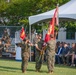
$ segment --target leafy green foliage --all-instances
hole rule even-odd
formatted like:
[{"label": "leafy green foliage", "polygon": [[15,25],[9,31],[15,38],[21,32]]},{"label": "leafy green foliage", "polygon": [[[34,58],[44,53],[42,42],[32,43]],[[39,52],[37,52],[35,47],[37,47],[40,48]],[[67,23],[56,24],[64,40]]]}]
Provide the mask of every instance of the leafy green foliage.
[{"label": "leafy green foliage", "polygon": [[65,27],[67,28],[67,31],[71,31],[76,32],[76,22],[72,21],[74,22],[68,22]]},{"label": "leafy green foliage", "polygon": [[[7,0],[0,0],[0,17],[3,19],[0,21],[0,25],[11,25],[18,26],[16,25],[20,26],[23,25],[28,28],[29,28],[28,25],[29,27],[28,18],[29,16],[39,14],[53,9],[56,8],[57,3],[59,3],[59,7],[60,6],[65,3],[71,0],[10,0],[10,2],[7,2]],[[34,24],[32,27],[37,29],[38,31],[40,28],[41,32],[43,28],[47,29],[49,24],[47,23],[49,22],[45,22],[44,25],[46,26],[42,26],[42,27],[38,25],[35,26]],[[75,27],[76,29],[76,24],[75,23],[73,24],[72,22],[70,26],[68,24],[66,21],[66,25],[65,28],[66,26],[69,31],[69,27],[71,28],[75,28],[73,29],[76,30]],[[63,21],[62,23],[64,23]],[[61,26],[63,26],[62,24]]]},{"label": "leafy green foliage", "polygon": [[76,32],[76,22],[74,21],[63,21],[61,22],[60,23],[60,27],[65,27],[66,29],[66,31]]}]

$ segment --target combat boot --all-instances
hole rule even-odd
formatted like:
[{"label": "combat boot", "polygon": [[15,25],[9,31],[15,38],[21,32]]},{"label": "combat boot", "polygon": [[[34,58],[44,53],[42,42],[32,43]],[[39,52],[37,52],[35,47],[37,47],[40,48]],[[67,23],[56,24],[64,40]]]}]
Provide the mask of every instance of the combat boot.
[{"label": "combat boot", "polygon": [[52,74],[54,72],[52,71],[48,71],[49,74]]},{"label": "combat boot", "polygon": [[22,70],[22,73],[25,73],[26,71],[27,70]]}]

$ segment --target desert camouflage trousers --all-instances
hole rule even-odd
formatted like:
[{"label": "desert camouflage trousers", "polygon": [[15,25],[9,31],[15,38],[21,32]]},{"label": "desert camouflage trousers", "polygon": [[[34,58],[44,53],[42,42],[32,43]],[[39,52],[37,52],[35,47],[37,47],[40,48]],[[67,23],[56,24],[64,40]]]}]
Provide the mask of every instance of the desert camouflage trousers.
[{"label": "desert camouflage trousers", "polygon": [[21,69],[23,71],[27,70],[28,63],[29,57],[29,53],[28,52],[24,52],[26,53],[22,56],[22,60]]},{"label": "desert camouflage trousers", "polygon": [[46,55],[46,59],[48,71],[53,71],[54,70],[55,58],[55,54],[54,53],[50,53]]},{"label": "desert camouflage trousers", "polygon": [[36,64],[35,66],[36,70],[40,70],[43,62],[44,60],[44,55],[37,54],[35,58]]}]

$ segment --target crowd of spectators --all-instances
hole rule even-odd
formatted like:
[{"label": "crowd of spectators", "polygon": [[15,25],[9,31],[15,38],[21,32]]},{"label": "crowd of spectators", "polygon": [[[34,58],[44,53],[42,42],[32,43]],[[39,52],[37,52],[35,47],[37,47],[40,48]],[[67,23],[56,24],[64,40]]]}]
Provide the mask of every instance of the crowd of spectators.
[{"label": "crowd of spectators", "polygon": [[10,36],[7,31],[7,29],[5,29],[1,39],[0,40],[0,57],[2,57],[2,53],[5,52],[9,52],[11,44],[11,41]]},{"label": "crowd of spectators", "polygon": [[63,42],[59,42],[59,40],[56,45],[56,53],[55,58],[56,62],[54,63],[59,64],[64,64],[70,66],[75,66],[76,62],[76,43],[72,43],[70,46],[70,43]]}]

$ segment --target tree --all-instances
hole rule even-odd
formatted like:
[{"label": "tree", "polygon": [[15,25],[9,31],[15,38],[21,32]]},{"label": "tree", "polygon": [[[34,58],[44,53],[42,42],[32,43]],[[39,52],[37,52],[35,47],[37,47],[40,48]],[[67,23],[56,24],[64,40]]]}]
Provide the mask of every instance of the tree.
[{"label": "tree", "polygon": [[[28,23],[28,17],[32,15],[34,15],[45,12],[51,10],[56,7],[56,6],[58,2],[60,6],[61,5],[69,1],[70,0],[10,0],[10,2],[7,2],[7,0],[0,0],[0,24],[3,25],[12,25],[16,26],[19,25],[17,26],[21,25],[19,26],[23,25],[27,27],[27,29],[29,24]],[[34,24],[32,27],[38,29],[40,29],[41,28],[42,30],[41,26],[38,26],[37,24],[36,28]],[[46,24],[46,28],[48,23],[49,22],[43,24]]]},{"label": "tree", "polygon": [[62,21],[58,24],[60,24],[60,28],[63,27],[67,29],[64,31],[76,32],[76,22],[73,20],[69,20],[71,21]]}]

